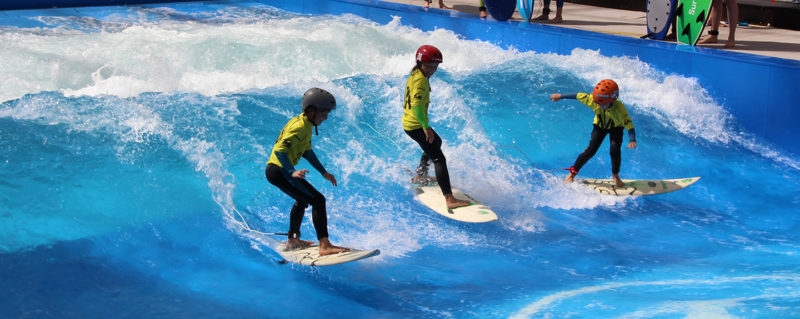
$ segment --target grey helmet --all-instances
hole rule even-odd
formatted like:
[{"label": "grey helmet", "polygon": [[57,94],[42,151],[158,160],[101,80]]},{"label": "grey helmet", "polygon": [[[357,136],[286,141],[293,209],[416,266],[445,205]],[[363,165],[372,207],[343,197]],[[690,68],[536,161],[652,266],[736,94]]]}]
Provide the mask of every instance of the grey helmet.
[{"label": "grey helmet", "polygon": [[305,112],[309,106],[313,106],[317,110],[325,110],[330,111],[336,109],[336,101],[333,95],[327,91],[323,89],[317,88],[309,88],[304,94],[302,100],[302,111]]}]

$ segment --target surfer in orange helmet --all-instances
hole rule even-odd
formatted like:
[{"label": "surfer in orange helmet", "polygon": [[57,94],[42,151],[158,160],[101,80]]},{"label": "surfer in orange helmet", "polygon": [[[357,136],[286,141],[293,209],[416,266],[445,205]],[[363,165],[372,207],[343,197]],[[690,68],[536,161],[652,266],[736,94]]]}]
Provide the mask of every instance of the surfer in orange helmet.
[{"label": "surfer in orange helmet", "polygon": [[625,106],[618,98],[619,90],[617,83],[610,79],[606,79],[599,82],[595,87],[592,94],[584,93],[565,94],[555,93],[551,95],[550,100],[555,102],[564,99],[576,99],[594,111],[595,114],[591,136],[590,145],[576,158],[574,165],[569,169],[569,173],[564,182],[573,182],[580,169],[593,157],[601,145],[606,135],[610,135],[610,154],[612,162],[612,174],[616,187],[625,187],[619,176],[621,161],[621,149],[624,127],[628,130],[629,139],[628,150],[637,146],[634,126]]}]

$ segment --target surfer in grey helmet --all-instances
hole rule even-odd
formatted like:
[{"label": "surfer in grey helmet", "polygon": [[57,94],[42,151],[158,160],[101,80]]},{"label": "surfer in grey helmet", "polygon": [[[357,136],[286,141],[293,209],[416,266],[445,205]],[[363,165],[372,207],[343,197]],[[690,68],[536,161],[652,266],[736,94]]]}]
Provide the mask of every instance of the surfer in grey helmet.
[{"label": "surfer in grey helmet", "polygon": [[290,212],[290,225],[288,234],[287,249],[302,247],[314,244],[300,239],[300,228],[305,210],[310,203],[312,207],[313,223],[319,243],[319,255],[328,255],[348,251],[348,248],[338,247],[331,244],[328,238],[326,204],[325,197],[314,188],[305,178],[308,170],[304,169],[296,170],[294,167],[302,156],[333,185],[337,186],[336,177],[325,170],[311,147],[312,130],[326,120],[330,112],[336,108],[336,102],[334,96],[327,91],[319,88],[310,88],[304,94],[302,100],[302,113],[289,120],[280,133],[274,145],[266,167],[265,174],[269,182],[294,199],[295,203]]}]

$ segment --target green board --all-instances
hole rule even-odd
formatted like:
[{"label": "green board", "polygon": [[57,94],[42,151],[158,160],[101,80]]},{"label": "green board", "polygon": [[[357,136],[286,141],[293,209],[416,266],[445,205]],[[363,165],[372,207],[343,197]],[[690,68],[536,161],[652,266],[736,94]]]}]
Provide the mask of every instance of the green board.
[{"label": "green board", "polygon": [[677,38],[680,43],[686,44],[694,46],[699,39],[710,14],[710,8],[713,0],[679,0],[676,10],[676,18]]}]

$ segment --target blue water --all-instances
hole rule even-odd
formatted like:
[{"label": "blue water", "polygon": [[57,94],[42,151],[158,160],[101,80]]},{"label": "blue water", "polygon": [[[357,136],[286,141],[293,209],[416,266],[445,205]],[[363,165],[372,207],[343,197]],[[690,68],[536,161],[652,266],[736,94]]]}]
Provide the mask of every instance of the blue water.
[{"label": "blue water", "polygon": [[[777,318],[800,317],[800,253],[797,208],[800,204],[799,161],[746,131],[719,104],[723,99],[698,90],[697,79],[664,73],[630,57],[606,57],[594,51],[575,50],[569,56],[523,52],[465,39],[443,28],[428,33],[404,25],[401,18],[384,25],[353,16],[307,16],[252,3],[205,5],[188,3],[152,8],[110,8],[95,16],[45,15],[30,18],[41,27],[0,26],[0,102],[0,318],[487,318]],[[309,179],[327,198],[332,242],[356,248],[379,248],[382,255],[359,262],[321,268],[287,265],[267,246],[280,239],[258,233],[287,231],[291,200],[264,180],[263,167],[275,138],[286,121],[299,112],[300,94],[313,85],[331,90],[340,104],[312,140],[317,154],[340,183],[334,188],[312,169]],[[622,178],[672,178],[703,176],[698,183],[676,193],[640,198],[609,197],[562,181],[565,171],[587,144],[593,113],[575,101],[549,102],[550,93],[587,91],[602,78],[615,78],[637,129],[638,149],[623,151]],[[494,208],[500,220],[482,225],[462,223],[441,217],[415,201],[404,169],[416,164],[421,151],[401,130],[402,94],[416,47],[432,43],[444,51],[444,62],[432,80],[431,124],[443,138],[453,184]],[[581,172],[581,176],[611,177],[606,143]],[[315,234],[308,215],[301,230],[309,240]]]}]

